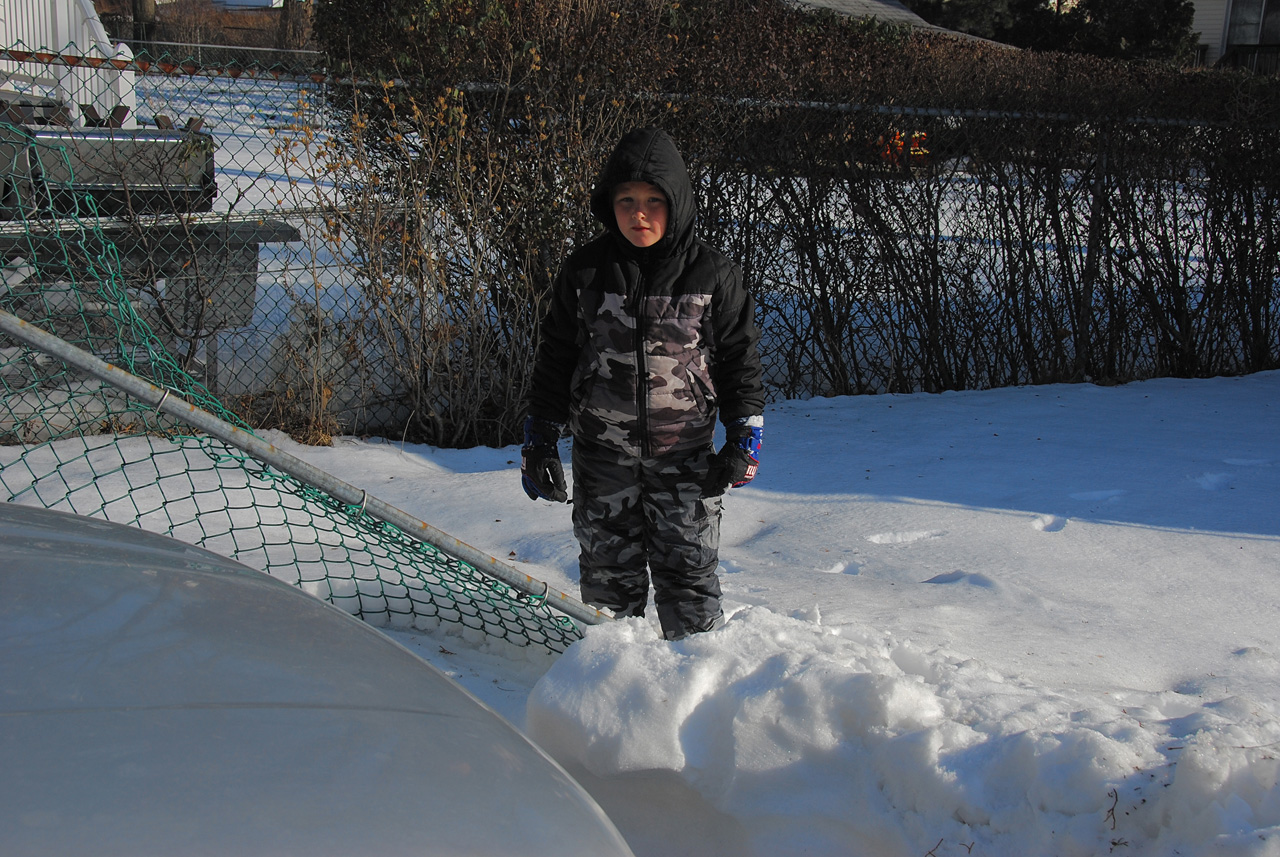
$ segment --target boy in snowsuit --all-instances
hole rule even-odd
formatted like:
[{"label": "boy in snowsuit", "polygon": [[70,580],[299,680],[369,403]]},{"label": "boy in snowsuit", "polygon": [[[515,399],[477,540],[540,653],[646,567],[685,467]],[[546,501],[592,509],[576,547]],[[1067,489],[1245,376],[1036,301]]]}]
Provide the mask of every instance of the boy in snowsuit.
[{"label": "boy in snowsuit", "polygon": [[[644,616],[651,574],[657,612],[665,639],[676,639],[713,628],[722,621],[721,590],[717,575],[721,497],[727,487],[744,485],[756,475],[762,436],[764,399],[753,300],[742,284],[740,267],[695,236],[696,204],[687,169],[672,139],[662,130],[645,128],[626,133],[606,163],[591,195],[591,210],[606,231],[570,255],[555,282],[535,356],[522,455],[522,485],[532,499],[568,500],[556,442],[567,427],[572,436],[573,525],[580,547],[580,582],[583,601],[625,616]],[[726,441],[717,455],[712,444],[717,414],[726,427]]]}]

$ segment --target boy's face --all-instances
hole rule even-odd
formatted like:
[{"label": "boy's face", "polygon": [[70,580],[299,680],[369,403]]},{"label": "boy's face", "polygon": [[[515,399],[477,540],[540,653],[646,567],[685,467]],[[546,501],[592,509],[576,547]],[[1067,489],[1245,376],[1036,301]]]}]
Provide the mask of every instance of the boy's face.
[{"label": "boy's face", "polygon": [[629,182],[618,185],[614,190],[613,201],[615,217],[620,231],[634,245],[641,248],[651,247],[663,237],[667,228],[669,211],[666,197],[658,187],[646,182]]}]

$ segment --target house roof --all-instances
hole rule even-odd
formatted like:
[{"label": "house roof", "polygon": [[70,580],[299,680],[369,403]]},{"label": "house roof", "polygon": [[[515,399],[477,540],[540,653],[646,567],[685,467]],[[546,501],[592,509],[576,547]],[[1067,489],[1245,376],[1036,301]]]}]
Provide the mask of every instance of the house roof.
[{"label": "house roof", "polygon": [[796,0],[796,5],[827,9],[855,18],[874,17],[884,22],[900,24],[929,29],[938,29],[910,10],[897,0]]},{"label": "house roof", "polygon": [[927,30],[980,41],[989,41],[962,32],[951,30],[929,23],[897,0],[792,0],[797,6],[815,9],[825,9],[854,18],[874,17],[882,22],[905,25],[918,29]]}]

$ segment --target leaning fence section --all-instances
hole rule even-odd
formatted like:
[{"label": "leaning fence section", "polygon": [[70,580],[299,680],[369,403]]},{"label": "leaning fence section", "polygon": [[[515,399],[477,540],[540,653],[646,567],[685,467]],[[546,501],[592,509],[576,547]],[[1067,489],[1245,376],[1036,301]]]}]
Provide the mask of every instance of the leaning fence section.
[{"label": "leaning fence section", "polygon": [[[0,338],[0,499],[97,516],[168,534],[237,559],[279,577],[372,622],[461,634],[476,642],[490,638],[559,652],[581,634],[576,624],[546,603],[547,590],[522,592],[399,525],[370,514],[368,502],[340,497],[269,462],[85,370],[84,366],[11,331]],[[52,342],[74,345],[85,361],[146,379],[148,387],[170,391],[237,432],[247,433],[244,423],[190,372],[147,317],[156,310],[143,291],[131,287],[110,218],[97,214],[99,200],[75,188],[66,145],[47,145],[30,135],[5,153],[7,174],[41,178],[23,189],[0,233],[0,310],[45,333]]]}]

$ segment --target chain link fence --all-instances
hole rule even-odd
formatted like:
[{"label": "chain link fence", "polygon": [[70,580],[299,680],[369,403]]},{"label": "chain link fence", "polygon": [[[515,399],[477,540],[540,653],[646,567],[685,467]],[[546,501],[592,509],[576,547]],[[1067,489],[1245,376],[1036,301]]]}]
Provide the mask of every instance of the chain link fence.
[{"label": "chain link fence", "polygon": [[[253,424],[287,429],[305,440],[323,441],[330,430],[395,433],[406,419],[402,390],[371,359],[352,320],[362,313],[337,264],[343,247],[331,232],[336,188],[324,179],[326,166],[315,161],[333,124],[327,103],[328,82],[317,54],[155,45],[132,59],[103,63],[103,73],[127,77],[128,98],[111,104],[60,72],[83,69],[90,61],[73,44],[56,54],[13,47],[0,55],[11,71],[0,89],[0,158],[6,166],[3,189],[6,263],[19,259],[24,207],[42,204],[41,188],[64,180],[71,193],[51,196],[43,215],[55,221],[81,213],[87,199],[118,256],[124,281],[138,311],[189,374]],[[40,166],[26,161],[31,144],[66,150],[66,175],[58,158]]]},{"label": "chain link fence", "polygon": [[[513,443],[545,285],[565,251],[593,228],[584,215],[586,190],[602,156],[628,122],[653,121],[669,126],[688,154],[701,197],[705,235],[741,261],[760,308],[769,394],[777,398],[981,388],[1013,384],[1252,372],[1280,366],[1280,236],[1276,236],[1280,140],[1271,128],[894,107],[629,99],[614,93],[578,93],[573,114],[538,103],[539,94],[494,87],[361,86],[328,77],[320,54],[159,45],[128,61],[12,48],[0,53],[3,127],[5,266],[19,264],[17,212],[45,177],[20,162],[24,139],[67,150],[71,185],[92,200],[138,313],[190,374],[251,425],[284,429],[304,441],[322,441],[333,433],[385,434],[449,445]],[[124,77],[127,97],[74,88],[92,66]],[[75,194],[50,203],[55,216],[75,207]]]},{"label": "chain link fence", "polygon": [[[534,597],[421,538],[418,527],[371,514],[377,499],[344,499],[167,412],[152,404],[84,372],[77,364],[105,359],[104,370],[141,374],[160,391],[174,391],[232,432],[248,424],[224,402],[255,403],[275,395],[287,403],[312,367],[306,362],[316,345],[315,327],[299,332],[322,311],[339,277],[318,260],[309,214],[318,207],[314,176],[290,156],[291,142],[320,128],[317,73],[274,61],[80,52],[71,45],[56,53],[17,46],[0,55],[0,317],[53,334],[39,347],[22,326],[0,337],[0,494],[4,499],[95,515],[169,534],[244,561],[370,621],[560,652],[581,633],[573,622]],[[284,350],[290,334],[302,337],[296,353]]]},{"label": "chain link fence", "polygon": [[0,234],[0,499],[97,516],[165,533],[239,559],[372,622],[559,652],[582,633],[570,616],[592,623],[608,618],[541,583],[282,452],[250,432],[244,420],[223,404],[220,334],[253,324],[259,285],[280,279],[289,266],[259,265],[269,244],[298,242],[302,231],[250,207],[220,209],[211,158],[231,135],[214,136],[196,115],[179,132],[129,123],[121,110],[110,125],[70,124],[54,96],[25,92],[9,96],[23,123],[1,125],[0,174],[4,176],[5,219]]}]

